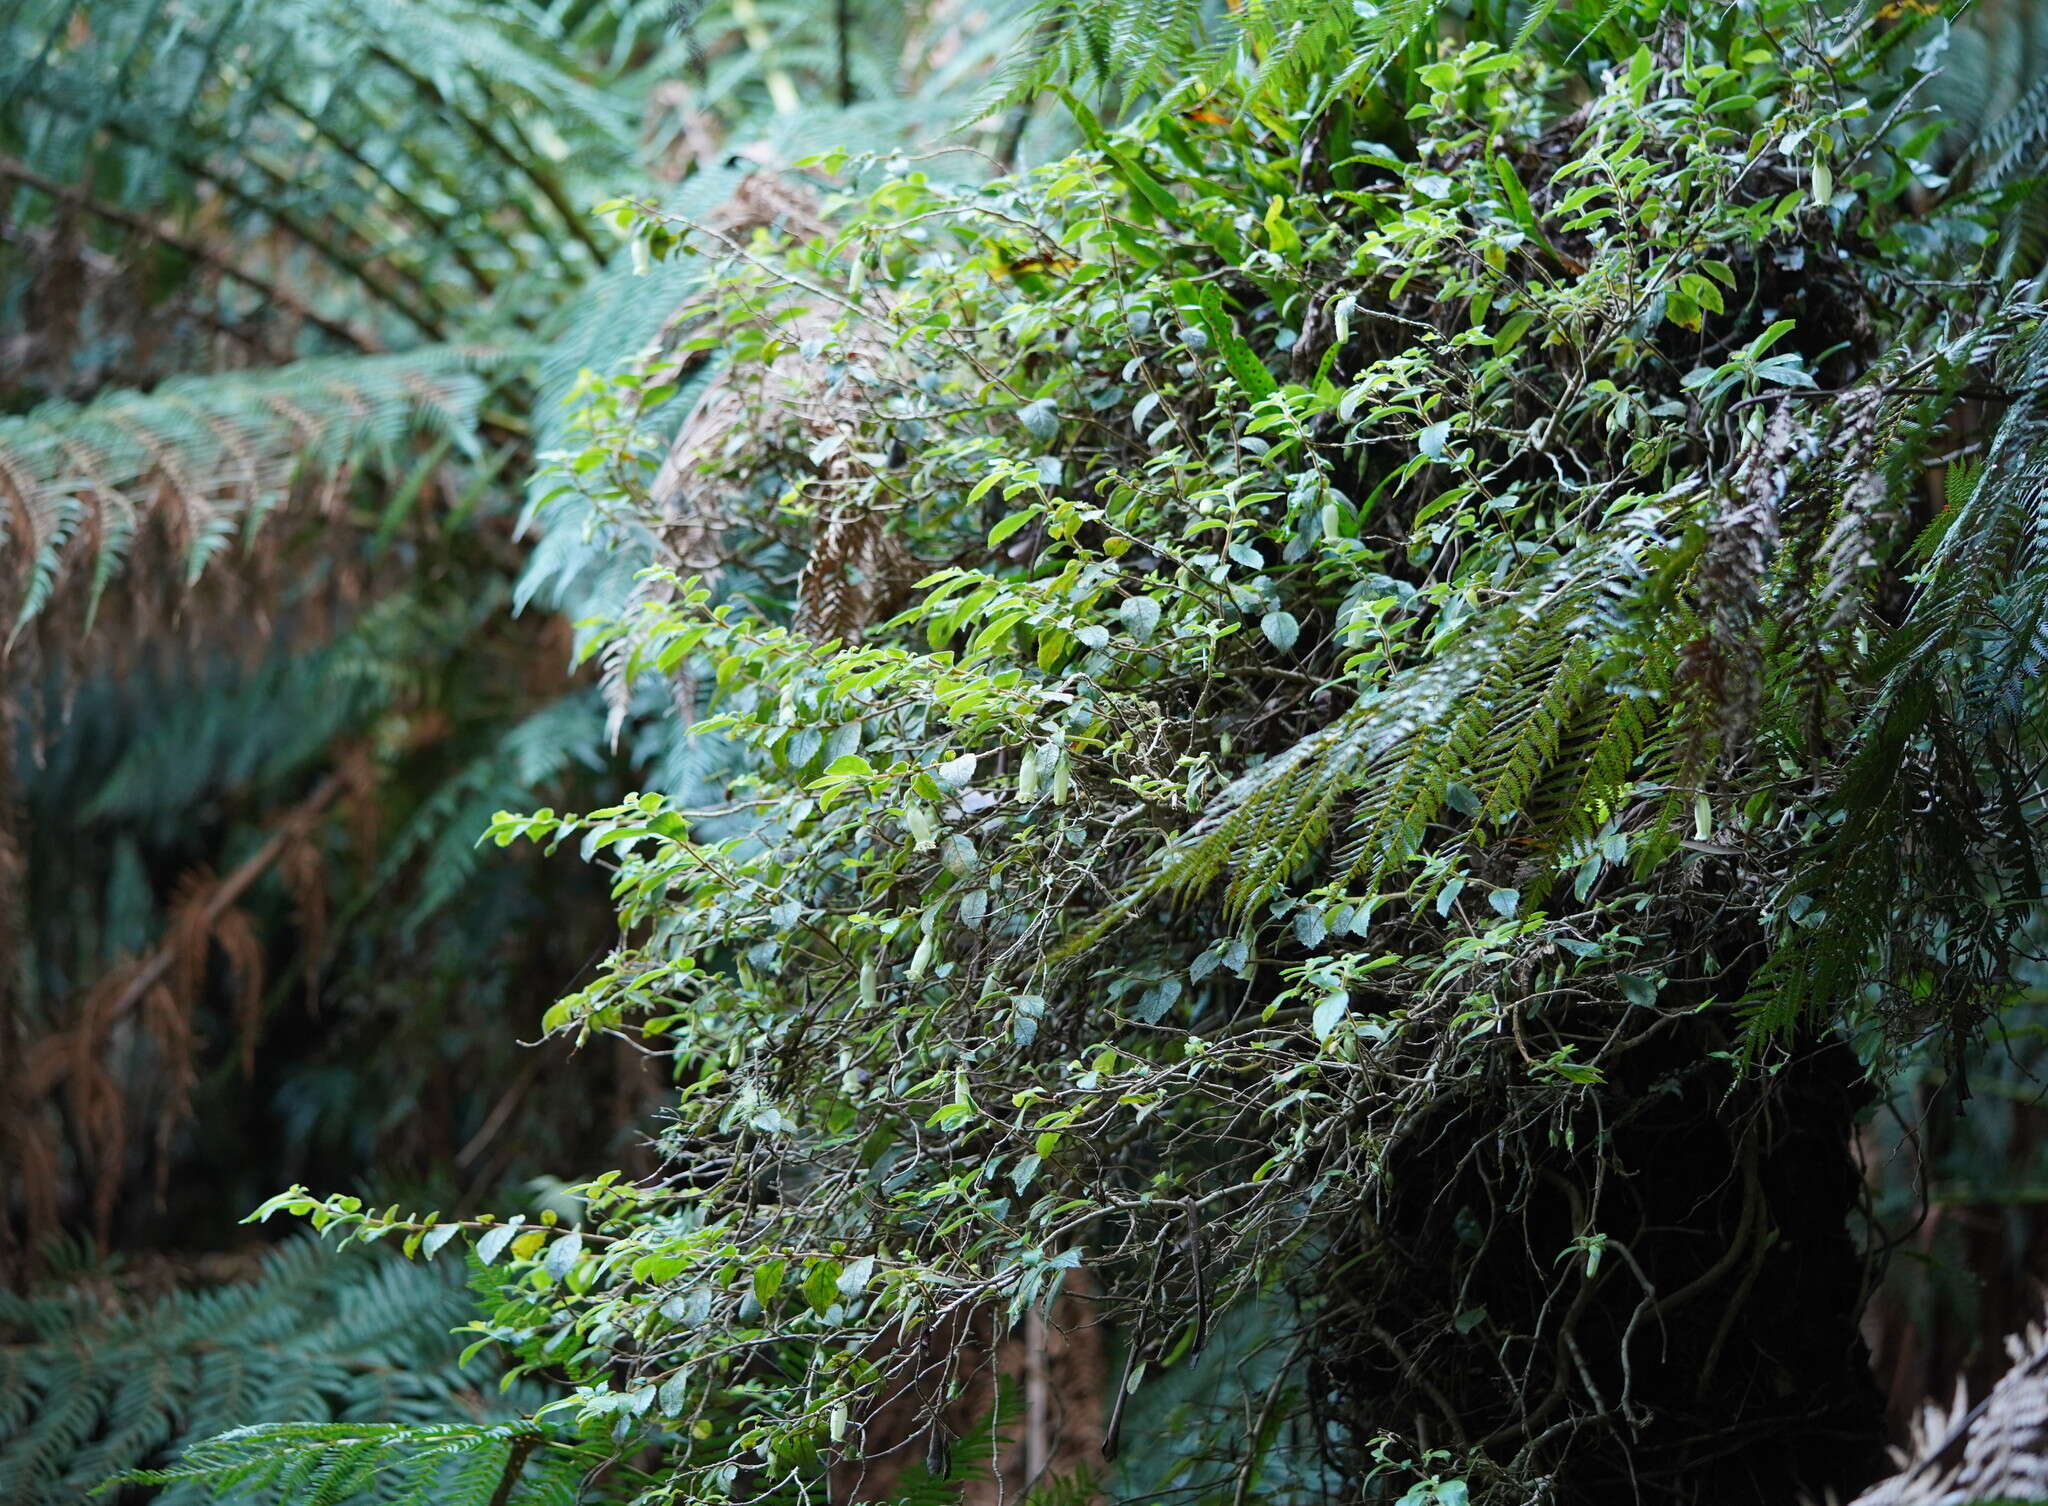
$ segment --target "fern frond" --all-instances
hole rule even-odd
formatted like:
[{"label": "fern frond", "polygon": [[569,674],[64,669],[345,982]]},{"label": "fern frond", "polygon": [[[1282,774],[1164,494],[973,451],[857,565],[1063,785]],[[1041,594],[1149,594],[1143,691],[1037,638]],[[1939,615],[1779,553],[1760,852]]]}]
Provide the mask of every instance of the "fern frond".
[{"label": "fern frond", "polygon": [[395,356],[324,359],[256,373],[173,379],[149,394],[114,393],[82,406],[50,405],[0,424],[0,524],[20,604],[8,629],[17,636],[72,576],[84,572],[87,622],[111,581],[129,564],[145,528],[153,527],[167,544],[179,582],[188,587],[236,537],[248,538],[312,483],[362,463],[392,464],[408,436],[427,435],[473,451],[477,411],[502,352],[446,347]]},{"label": "fern frond", "polygon": [[1015,68],[1003,88],[1008,98],[1020,98],[1055,80],[1090,83],[1103,92],[1116,91],[1127,97],[1172,89],[1183,76],[1205,72],[1220,50],[1235,40],[1237,26],[1228,9],[1209,0],[1119,0],[1098,4],[1083,0],[1054,0],[1042,7],[1038,33],[1046,42],[1039,55]]},{"label": "fern frond", "polygon": [[[460,325],[479,296],[503,295],[538,272],[553,280],[595,268],[606,252],[584,210],[594,193],[629,177],[635,113],[629,99],[578,75],[520,8],[442,0],[195,5],[186,0],[23,0],[0,23],[7,62],[0,65],[0,146],[39,180],[74,186],[76,193],[26,195],[8,229],[10,242],[83,212],[103,248],[148,244],[159,220],[245,278],[265,276],[245,248],[269,246],[262,260],[326,316],[355,315],[433,339]],[[546,121],[548,136],[536,139],[525,122]],[[537,305],[504,311],[526,318]]]},{"label": "fern frond", "polygon": [[585,690],[558,700],[507,729],[487,751],[426,796],[404,828],[391,841],[369,892],[379,892],[405,865],[424,859],[418,897],[411,907],[404,927],[408,933],[418,929],[456,897],[478,864],[477,835],[488,827],[493,813],[513,801],[538,802],[548,786],[573,764],[597,768],[603,761],[603,721],[594,692]]},{"label": "fern frond", "polygon": [[[136,1303],[104,1303],[82,1284],[20,1296],[0,1292],[0,1500],[76,1503],[117,1473],[172,1488],[161,1498],[172,1506],[194,1506],[226,1489],[295,1479],[362,1486],[388,1462],[416,1459],[431,1472],[465,1448],[503,1449],[518,1411],[478,1390],[459,1372],[449,1332],[469,1311],[461,1288],[432,1267],[334,1254],[309,1237],[279,1248],[253,1280]],[[231,1444],[199,1443],[231,1425],[266,1419]],[[485,1421],[460,1427],[440,1426],[481,1407]],[[360,1499],[386,1500],[387,1479]],[[188,1444],[195,1445],[179,1465],[162,1462]],[[258,1439],[278,1444],[266,1458]]]},{"label": "fern frond", "polygon": [[255,1496],[286,1506],[336,1506],[348,1502],[376,1502],[386,1506],[471,1506],[543,1499],[566,1479],[578,1479],[604,1460],[600,1450],[539,1431],[529,1424],[389,1424],[288,1422],[250,1425],[208,1438],[187,1449],[175,1467],[127,1472],[120,1482],[201,1490],[209,1498]]},{"label": "fern frond", "polygon": [[[2040,679],[2048,658],[2048,403],[2042,395],[2048,348],[2037,334],[2007,353],[2006,376],[2017,395],[1995,433],[1980,474],[1959,478],[1955,504],[1904,620],[1879,662],[1883,676],[1862,715],[1831,800],[1839,816],[1785,888],[1787,913],[1806,917],[1765,970],[1752,1001],[1760,1031],[1787,1030],[1808,1009],[1875,988],[1883,1005],[1961,1030],[2008,980],[2015,929],[2040,896],[2036,855],[2048,839],[2048,815],[2032,774],[2048,742],[2048,704]],[[1869,862],[1872,851],[1892,855],[1885,863]]]},{"label": "fern frond", "polygon": [[[1652,555],[1666,546],[1652,521],[1583,549],[1499,608],[1460,625],[1427,661],[1366,692],[1351,712],[1235,781],[1218,796],[1210,813],[1165,852],[1152,877],[1117,914],[1155,895],[1186,903],[1230,871],[1226,913],[1241,920],[1274,896],[1326,840],[1340,799],[1350,799],[1358,811],[1336,865],[1368,897],[1422,851],[1428,831],[1455,798],[1473,815],[1496,824],[1523,817],[1541,834],[1596,824],[1641,746],[1641,714],[1608,680],[1619,654],[1633,645],[1635,597],[1649,579]],[[1595,741],[1597,759],[1571,787],[1551,782],[1568,749],[1568,732],[1589,718],[1608,724]]]},{"label": "fern frond", "polygon": [[1293,86],[1315,74],[1337,86],[1374,73],[1439,21],[1443,0],[1391,0],[1375,6],[1332,6],[1301,0],[1253,0],[1227,6],[1212,0],[1054,0],[1042,9],[1040,54],[1012,69],[1000,98],[1020,100],[1054,84],[1090,85],[1105,97],[1126,102],[1143,97],[1208,93],[1230,78],[1249,93]]}]

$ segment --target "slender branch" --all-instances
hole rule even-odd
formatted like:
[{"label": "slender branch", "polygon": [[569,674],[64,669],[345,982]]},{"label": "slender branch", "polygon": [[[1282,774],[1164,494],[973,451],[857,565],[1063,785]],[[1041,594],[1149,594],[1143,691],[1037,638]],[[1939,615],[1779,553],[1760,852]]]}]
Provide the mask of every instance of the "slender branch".
[{"label": "slender branch", "polygon": [[487,1506],[506,1506],[527,1459],[540,1440],[540,1435],[530,1432],[517,1435],[511,1442],[503,1471]]},{"label": "slender branch", "polygon": [[0,176],[165,244],[246,287],[297,316],[365,352],[380,352],[385,348],[375,335],[360,327],[320,313],[286,286],[245,268],[197,240],[173,230],[141,214],[91,197],[79,186],[66,184],[45,176],[11,155],[0,154]]},{"label": "slender branch", "polygon": [[855,101],[851,56],[851,33],[852,29],[851,0],[835,0],[835,23],[839,103],[842,108],[851,107]]}]

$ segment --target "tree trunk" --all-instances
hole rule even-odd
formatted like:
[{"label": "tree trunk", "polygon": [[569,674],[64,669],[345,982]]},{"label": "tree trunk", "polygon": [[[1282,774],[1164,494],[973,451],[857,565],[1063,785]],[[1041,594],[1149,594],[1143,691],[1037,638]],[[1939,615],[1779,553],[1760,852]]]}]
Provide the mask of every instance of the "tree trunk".
[{"label": "tree trunk", "polygon": [[1806,1042],[1777,1072],[1739,1074],[1726,1056],[1736,1024],[1725,1011],[1670,1013],[1608,1059],[1603,1083],[1570,1092],[1533,1086],[1522,1060],[1495,1059],[1488,1078],[1458,1085],[1386,1150],[1387,1198],[1328,1292],[1331,1318],[1318,1383],[1359,1445],[1390,1433],[1476,1459],[1467,1469],[1476,1492],[1492,1470],[1519,1481],[1550,1481],[1549,1499],[1586,1506],[1745,1501],[1767,1506],[1854,1492],[1883,1470],[1883,1408],[1858,1327],[1866,1262],[1851,1227],[1861,1192],[1849,1140],[1868,1091],[1854,1055],[1840,1042]]}]

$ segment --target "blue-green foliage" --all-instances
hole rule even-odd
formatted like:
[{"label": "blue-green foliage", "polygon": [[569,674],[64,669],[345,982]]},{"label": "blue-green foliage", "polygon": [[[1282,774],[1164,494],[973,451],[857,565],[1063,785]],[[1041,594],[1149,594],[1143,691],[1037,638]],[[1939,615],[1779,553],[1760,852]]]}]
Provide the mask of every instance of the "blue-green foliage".
[{"label": "blue-green foliage", "polygon": [[[516,1418],[534,1398],[523,1390],[501,1396],[487,1360],[460,1369],[454,1329],[469,1311],[469,1297],[452,1271],[334,1254],[308,1237],[280,1246],[254,1278],[143,1299],[122,1296],[118,1270],[109,1277],[78,1271],[70,1282],[18,1296],[0,1291],[0,1500],[53,1506],[81,1501],[116,1472],[161,1464],[224,1429],[255,1423],[418,1426],[457,1417],[478,1419],[478,1433]],[[216,1497],[195,1485],[165,1491],[164,1506],[197,1506]]]},{"label": "blue-green foliage", "polygon": [[[497,329],[555,305],[562,283],[597,264],[609,247],[585,218],[589,182],[614,183],[632,164],[633,97],[581,73],[525,5],[412,0],[117,4],[28,0],[7,8],[0,92],[8,101],[0,142],[46,177],[75,187],[103,222],[128,225],[127,215],[195,225],[209,212],[226,215],[224,307],[259,314],[266,287],[311,288],[303,305],[344,329],[355,320],[390,338],[444,338],[461,332],[485,300]],[[132,314],[112,306],[86,310],[109,345],[93,353],[112,361],[133,338]],[[34,284],[12,280],[0,287],[21,325],[48,315],[22,307]],[[281,263],[247,254],[267,241],[283,253]]]}]

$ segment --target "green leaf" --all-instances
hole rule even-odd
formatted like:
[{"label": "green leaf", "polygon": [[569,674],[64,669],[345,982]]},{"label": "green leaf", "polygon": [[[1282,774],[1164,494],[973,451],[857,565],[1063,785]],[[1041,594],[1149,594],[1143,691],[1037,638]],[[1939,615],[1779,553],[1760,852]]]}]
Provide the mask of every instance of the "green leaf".
[{"label": "green leaf", "polygon": [[1526,192],[1512,164],[1505,156],[1496,155],[1493,159],[1494,174],[1500,184],[1512,218],[1536,246],[1553,261],[1558,259],[1556,252],[1545,236]]},{"label": "green leaf", "polygon": [[1293,648],[1298,639],[1300,630],[1298,621],[1293,615],[1283,610],[1275,610],[1264,615],[1261,621],[1261,629],[1268,640],[1278,649],[1285,652]]},{"label": "green leaf", "polygon": [[1638,105],[1642,103],[1655,67],[1654,59],[1648,46],[1642,44],[1631,57],[1628,70],[1628,86],[1631,96]]},{"label": "green leaf", "polygon": [[1022,510],[1009,514],[997,523],[989,532],[987,542],[990,548],[997,547],[1032,521],[1043,509],[1041,505],[1035,504]]},{"label": "green leaf", "polygon": [[562,1236],[550,1244],[543,1258],[542,1267],[554,1279],[559,1280],[566,1276],[582,1256],[583,1240],[580,1234],[573,1231]]},{"label": "green leaf", "polygon": [[1270,200],[1263,218],[1263,225],[1270,248],[1277,254],[1284,256],[1292,255],[1302,249],[1302,239],[1286,216],[1286,199],[1276,194]]},{"label": "green leaf", "polygon": [[1132,637],[1142,644],[1150,641],[1160,620],[1161,610],[1159,602],[1152,597],[1140,595],[1126,598],[1120,605],[1119,615]]},{"label": "green leaf", "polygon": [[866,1289],[876,1268],[876,1259],[872,1256],[862,1256],[849,1263],[837,1276],[835,1284],[838,1293],[843,1299],[851,1300],[860,1296]]},{"label": "green leaf", "polygon": [[511,1221],[493,1228],[480,1237],[476,1245],[476,1255],[486,1265],[493,1264],[512,1239],[519,1233],[524,1218],[515,1216]]},{"label": "green leaf", "polygon": [[1183,213],[1183,206],[1164,185],[1134,157],[1115,145],[1105,142],[1102,148],[1103,153],[1145,206],[1168,222],[1178,221]]},{"label": "green leaf", "polygon": [[1630,974],[1620,977],[1620,986],[1625,997],[1631,1005],[1642,1008],[1649,1008],[1654,1006],[1659,990],[1657,980],[1640,974]]},{"label": "green leaf", "polygon": [[1226,368],[1242,390],[1255,401],[1269,396],[1278,390],[1278,384],[1247,344],[1234,330],[1224,308],[1222,291],[1213,284],[1196,285],[1184,278],[1173,281],[1172,291],[1177,304],[1189,313],[1224,359]]},{"label": "green leaf", "polygon": [[1775,343],[1796,326],[1796,319],[1780,319],[1772,324],[1749,345],[1747,355],[1753,360],[1761,358]]},{"label": "green leaf", "polygon": [[1510,317],[1493,338],[1493,347],[1497,353],[1506,353],[1515,347],[1535,321],[1534,312],[1522,311]]},{"label": "green leaf", "polygon": [[813,1262],[803,1284],[802,1290],[806,1301],[815,1314],[823,1315],[838,1301],[838,1283],[843,1269],[838,1261],[829,1259]]},{"label": "green leaf", "polygon": [[1100,151],[1108,145],[1106,133],[1094,111],[1083,101],[1064,86],[1058,88],[1057,93],[1090,147]]},{"label": "green leaf", "polygon": [[1418,510],[1413,521],[1413,527],[1418,530],[1431,519],[1446,510],[1464,501],[1474,494],[1475,487],[1469,484],[1462,484],[1446,491],[1433,498]]},{"label": "green leaf", "polygon": [[1719,287],[1710,279],[1699,273],[1689,273],[1682,280],[1682,286],[1687,295],[1702,308],[1716,315],[1725,314],[1725,304]]}]

